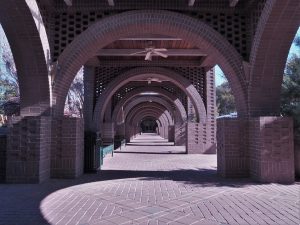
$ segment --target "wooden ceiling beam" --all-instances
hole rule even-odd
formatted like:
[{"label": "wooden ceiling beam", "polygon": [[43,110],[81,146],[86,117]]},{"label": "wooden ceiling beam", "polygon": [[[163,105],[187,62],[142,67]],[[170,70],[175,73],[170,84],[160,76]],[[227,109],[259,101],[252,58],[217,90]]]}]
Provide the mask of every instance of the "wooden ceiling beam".
[{"label": "wooden ceiling beam", "polygon": [[[145,54],[146,53],[134,54],[135,53],[145,51],[145,49],[101,49],[98,53],[97,55],[100,56],[144,56]],[[202,52],[198,49],[169,49],[165,52],[162,53],[169,55],[167,56],[192,56],[196,57],[203,56],[208,56]]]}]

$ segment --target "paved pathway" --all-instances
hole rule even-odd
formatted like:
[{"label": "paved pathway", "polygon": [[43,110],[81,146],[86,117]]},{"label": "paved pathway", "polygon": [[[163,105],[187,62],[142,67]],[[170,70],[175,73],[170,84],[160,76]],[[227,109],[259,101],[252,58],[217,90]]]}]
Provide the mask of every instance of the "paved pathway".
[{"label": "paved pathway", "polygon": [[115,153],[114,157],[105,158],[104,165],[100,174],[85,175],[75,180],[51,180],[39,185],[0,185],[0,224],[6,225],[17,224],[23,225],[48,224],[108,225],[131,224],[155,225],[164,224],[176,225],[191,224],[195,225],[246,224],[280,224],[285,225],[300,224],[300,183],[289,185],[252,183],[249,179],[235,180],[222,179],[216,175],[216,155],[185,155],[183,147],[176,147],[157,136],[143,134],[124,149]]}]

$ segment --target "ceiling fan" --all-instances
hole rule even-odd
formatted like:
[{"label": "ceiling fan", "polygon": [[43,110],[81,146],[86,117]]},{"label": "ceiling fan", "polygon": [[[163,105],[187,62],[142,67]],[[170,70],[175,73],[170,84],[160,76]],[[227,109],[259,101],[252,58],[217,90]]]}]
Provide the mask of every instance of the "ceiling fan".
[{"label": "ceiling fan", "polygon": [[167,49],[163,48],[148,47],[147,49],[146,47],[144,51],[136,52],[129,55],[135,55],[139,54],[146,53],[145,58],[146,61],[152,61],[152,56],[155,55],[160,56],[167,59],[168,55],[161,52],[167,52]]}]

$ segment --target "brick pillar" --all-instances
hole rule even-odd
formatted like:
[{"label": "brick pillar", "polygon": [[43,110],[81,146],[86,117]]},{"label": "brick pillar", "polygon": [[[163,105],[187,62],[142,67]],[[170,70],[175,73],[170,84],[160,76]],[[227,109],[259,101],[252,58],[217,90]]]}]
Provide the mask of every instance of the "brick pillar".
[{"label": "brick pillar", "polygon": [[83,120],[79,118],[65,118],[60,119],[56,119],[53,123],[52,129],[53,133],[51,159],[51,176],[55,178],[74,178],[80,176],[83,172],[83,163],[84,157],[83,153],[84,143],[84,127]]},{"label": "brick pillar", "polygon": [[249,142],[250,164],[250,173],[253,178],[261,182],[269,182],[292,183],[295,179],[294,159],[293,136],[293,122],[291,118],[281,117],[259,117],[255,118],[251,118],[249,122]]},{"label": "brick pillar", "polygon": [[174,142],[175,136],[175,126],[174,125],[170,125],[168,128],[168,141],[170,142]]},{"label": "brick pillar", "polygon": [[4,132],[4,128],[0,128],[3,129],[0,132],[0,183],[5,181],[6,175],[6,163],[7,145],[7,137],[6,128]]},{"label": "brick pillar", "polygon": [[300,178],[300,136],[296,136],[294,140],[294,144],[295,158],[295,173],[296,177]]},{"label": "brick pillar", "polygon": [[216,96],[215,83],[215,76],[214,69],[211,69],[206,72],[206,80],[205,78],[206,86],[206,101],[205,99],[206,106],[207,116],[205,124],[203,127],[203,149],[204,147],[203,153],[210,154],[215,154],[216,152],[216,99],[215,94]]},{"label": "brick pillar", "polygon": [[94,108],[95,92],[95,68],[90,66],[84,66],[84,100],[83,111],[85,131],[89,131],[93,130],[93,112]]},{"label": "brick pillar", "polygon": [[184,124],[175,124],[175,145],[178,146],[185,146],[186,144],[186,123],[182,123]]},{"label": "brick pillar", "polygon": [[50,176],[50,161],[51,139],[51,117],[16,117],[10,120],[7,147],[6,177],[6,181],[10,183],[38,183],[48,179]]},{"label": "brick pillar", "polygon": [[202,131],[203,129],[200,123],[196,123],[188,122],[186,125],[186,131],[187,135],[186,142],[186,149],[188,154],[198,154],[203,153],[203,136]]},{"label": "brick pillar", "polygon": [[84,138],[84,172],[94,172],[98,169],[99,165],[98,166],[99,158],[97,152],[95,148],[96,142],[96,134],[94,131],[93,115],[95,96],[95,67],[86,65],[84,67],[84,103],[83,107],[84,125],[84,131],[85,129]]},{"label": "brick pillar", "polygon": [[218,172],[221,176],[229,178],[244,177],[249,177],[249,165],[248,142],[248,135],[247,131],[248,129],[248,125],[247,120],[243,120],[238,118],[223,118],[217,120],[217,141],[217,168]]},{"label": "brick pillar", "polygon": [[101,132],[101,136],[104,143],[106,143],[110,144],[114,143],[114,134],[115,136],[114,129],[114,123],[110,122],[109,123],[107,122],[108,123],[103,123],[102,125]]}]

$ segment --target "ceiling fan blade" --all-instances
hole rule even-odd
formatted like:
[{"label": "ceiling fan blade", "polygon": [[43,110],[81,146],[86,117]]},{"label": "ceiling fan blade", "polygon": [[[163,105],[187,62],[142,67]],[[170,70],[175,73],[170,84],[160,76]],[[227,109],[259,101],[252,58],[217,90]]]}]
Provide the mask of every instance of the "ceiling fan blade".
[{"label": "ceiling fan blade", "polygon": [[154,51],[154,53],[164,58],[167,58],[169,56],[167,55],[157,51]]},{"label": "ceiling fan blade", "polygon": [[152,61],[152,52],[148,52],[145,57],[145,60],[150,61]]},{"label": "ceiling fan blade", "polygon": [[151,78],[152,81],[161,83],[163,81],[158,78]]},{"label": "ceiling fan blade", "polygon": [[145,53],[149,51],[146,50],[142,51],[129,54],[131,55],[135,55]]},{"label": "ceiling fan blade", "polygon": [[155,48],[154,51],[169,51],[167,49],[163,48]]}]

